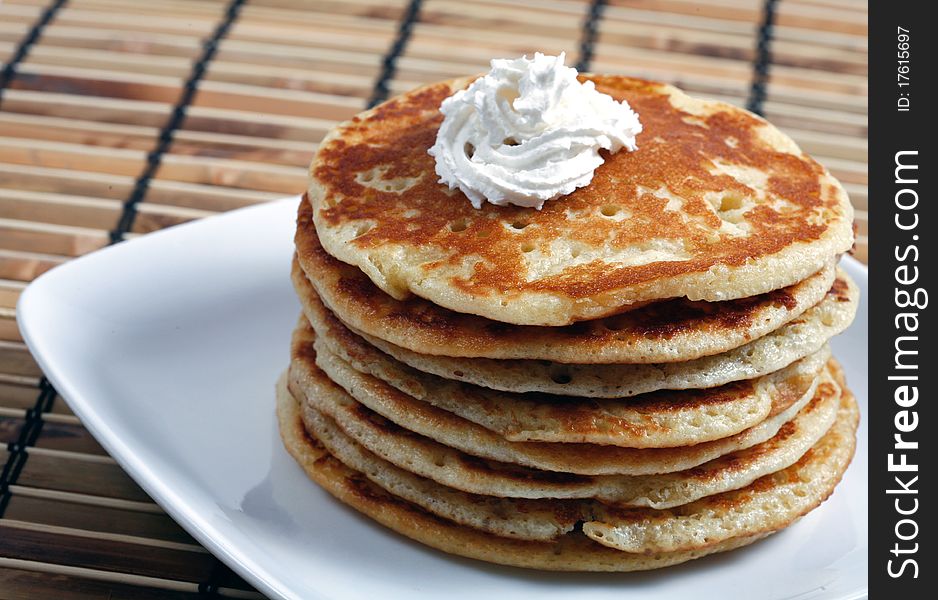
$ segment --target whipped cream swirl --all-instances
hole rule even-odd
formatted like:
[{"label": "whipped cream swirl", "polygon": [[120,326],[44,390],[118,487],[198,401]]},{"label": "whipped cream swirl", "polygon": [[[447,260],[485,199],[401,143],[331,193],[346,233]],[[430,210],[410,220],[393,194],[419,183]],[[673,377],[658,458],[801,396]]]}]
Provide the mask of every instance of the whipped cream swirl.
[{"label": "whipped cream swirl", "polygon": [[440,109],[444,116],[434,145],[428,152],[436,159],[436,173],[450,189],[459,188],[478,210],[484,201],[501,206],[509,204],[540,209],[546,201],[556,199],[590,183],[596,168],[604,162],[600,149],[616,152],[624,147],[631,151],[636,149],[635,137],[642,129],[638,116],[628,105],[596,90],[593,82],[579,83],[575,68],[564,66],[565,54],[555,57],[536,53],[534,59],[492,59],[490,72],[445,100]]}]

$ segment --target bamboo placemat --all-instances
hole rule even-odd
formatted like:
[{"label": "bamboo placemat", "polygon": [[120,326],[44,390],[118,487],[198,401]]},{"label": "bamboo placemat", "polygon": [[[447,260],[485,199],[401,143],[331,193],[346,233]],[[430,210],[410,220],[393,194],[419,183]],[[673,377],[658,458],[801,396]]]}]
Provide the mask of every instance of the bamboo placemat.
[{"label": "bamboo placemat", "polygon": [[19,294],[34,277],[67,260],[121,240],[208,215],[296,193],[304,188],[306,165],[328,127],[376,101],[424,82],[485,70],[489,58],[562,50],[582,68],[668,80],[698,95],[719,98],[761,111],[831,169],[847,188],[857,209],[859,234],[856,255],[865,261],[867,213],[867,4],[858,0],[625,0],[606,2],[578,0],[425,0],[198,0],[7,0],[0,5],[0,270],[0,474],[0,598],[131,598],[260,597],[196,543],[146,496],[99,446],[46,381],[23,343],[13,313]]}]

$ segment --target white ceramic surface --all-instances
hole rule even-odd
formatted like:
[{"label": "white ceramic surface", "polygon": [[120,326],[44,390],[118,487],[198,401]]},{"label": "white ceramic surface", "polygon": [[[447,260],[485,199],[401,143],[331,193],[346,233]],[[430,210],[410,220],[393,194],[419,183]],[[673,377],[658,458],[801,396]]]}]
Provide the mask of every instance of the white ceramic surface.
[{"label": "white ceramic surface", "polygon": [[[594,575],[537,573],[451,557],[404,539],[338,503],[308,480],[282,448],[274,421],[274,382],[288,362],[288,340],[299,310],[289,279],[296,197],[168,229],[76,259],[40,277],[22,294],[17,315],[27,343],[51,381],[98,440],[154,499],[199,541],[259,589],[274,598],[410,599],[525,598],[653,599],[849,599],[865,597],[867,585],[867,452],[865,419],[861,426],[859,451],[842,484],[823,506],[789,529],[748,548],[647,574]],[[834,348],[866,415],[867,397],[867,307],[864,299],[854,327],[834,341]],[[843,264],[866,292],[867,269],[848,257]]]}]

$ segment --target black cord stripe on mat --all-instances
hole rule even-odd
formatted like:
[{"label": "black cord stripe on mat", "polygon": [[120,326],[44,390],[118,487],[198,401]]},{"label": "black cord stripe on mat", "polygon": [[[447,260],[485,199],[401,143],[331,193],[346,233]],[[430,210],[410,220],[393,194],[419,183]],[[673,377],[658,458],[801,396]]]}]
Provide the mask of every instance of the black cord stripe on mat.
[{"label": "black cord stripe on mat", "polygon": [[199,83],[203,77],[207,67],[216,54],[220,41],[225,37],[236,20],[245,0],[231,0],[227,7],[222,21],[218,24],[210,38],[203,42],[201,55],[193,65],[188,78],[168,120],[161,130],[155,148],[148,153],[145,167],[136,180],[131,193],[124,203],[121,215],[114,230],[110,232],[110,244],[122,241],[124,235],[131,230],[137,214],[137,207],[147,193],[151,182],[161,164],[162,158],[172,144],[175,133],[182,124],[186,116],[186,112],[194,97]]},{"label": "black cord stripe on mat", "polygon": [[44,29],[53,19],[59,10],[66,4],[68,0],[53,0],[42,12],[39,18],[30,28],[27,33],[17,45],[11,57],[0,72],[0,105],[2,105],[4,92],[16,76],[18,66],[27,56],[32,47],[40,38]]},{"label": "black cord stripe on mat", "polygon": [[764,0],[762,20],[758,30],[756,54],[753,61],[753,75],[746,107],[750,111],[759,115],[763,115],[763,106],[767,96],[767,88],[769,76],[769,70],[772,62],[771,47],[776,16],[778,0]]},{"label": "black cord stripe on mat", "polygon": [[0,474],[0,519],[4,516],[11,497],[10,486],[15,484],[25,465],[28,458],[28,448],[35,444],[39,437],[44,423],[43,415],[51,410],[57,394],[50,382],[43,376],[39,382],[39,393],[34,406],[26,411],[25,419],[16,440],[7,444],[8,457]]},{"label": "black cord stripe on mat", "polygon": [[594,55],[594,48],[598,35],[599,24],[602,18],[606,4],[606,0],[592,0],[582,28],[579,50],[579,57],[575,67],[579,72],[588,72]]},{"label": "black cord stripe on mat", "polygon": [[[43,414],[51,410],[57,394],[49,381],[43,376],[39,382],[39,392],[34,406],[26,411],[24,423],[16,440],[7,444],[8,457],[0,473],[0,519],[4,514],[10,500],[10,486],[16,483],[28,457],[27,448],[35,443],[41,432],[43,424]],[[0,71],[0,106],[2,106],[4,92],[16,77],[18,65],[27,57],[31,49],[40,38],[45,28],[65,5],[68,0],[54,0],[41,13],[39,17],[16,46],[10,58]]]},{"label": "black cord stripe on mat", "polygon": [[207,580],[198,584],[198,592],[200,598],[217,598],[222,596],[221,589],[225,582],[233,576],[233,573],[229,567],[216,558],[213,564],[211,571]]},{"label": "black cord stripe on mat", "polygon": [[209,580],[198,584],[198,593],[200,598],[216,598],[219,594],[219,586],[217,580],[218,578],[217,573],[222,565],[222,563],[216,558],[213,564],[212,571],[209,576]]},{"label": "black cord stripe on mat", "polygon": [[387,99],[390,93],[389,86],[395,75],[398,57],[403,53],[410,38],[414,24],[418,21],[422,0],[411,0],[400,21],[395,39],[382,60],[382,67],[373,89],[372,94],[366,107],[371,108]]}]

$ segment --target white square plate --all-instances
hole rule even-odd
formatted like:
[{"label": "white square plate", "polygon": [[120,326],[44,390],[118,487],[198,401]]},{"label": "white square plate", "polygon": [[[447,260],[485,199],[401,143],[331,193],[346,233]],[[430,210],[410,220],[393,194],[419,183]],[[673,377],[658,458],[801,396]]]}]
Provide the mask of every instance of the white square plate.
[{"label": "white square plate", "polygon": [[[274,419],[274,383],[288,362],[288,341],[299,310],[289,279],[296,197],[176,227],[76,259],[40,277],[22,295],[17,314],[26,341],[46,374],[95,437],[133,478],[175,519],[201,543],[260,590],[273,597],[366,599],[559,598],[622,599],[830,598],[849,600],[867,595],[867,450],[865,425],[861,425],[859,451],[842,484],[823,506],[789,529],[745,549],[646,574],[594,575],[538,573],[450,557],[393,534],[335,501],[311,482],[282,448]],[[865,299],[853,327],[833,343],[865,415],[867,399],[867,313]],[[844,265],[866,293],[867,271],[858,262],[845,258]]]}]

